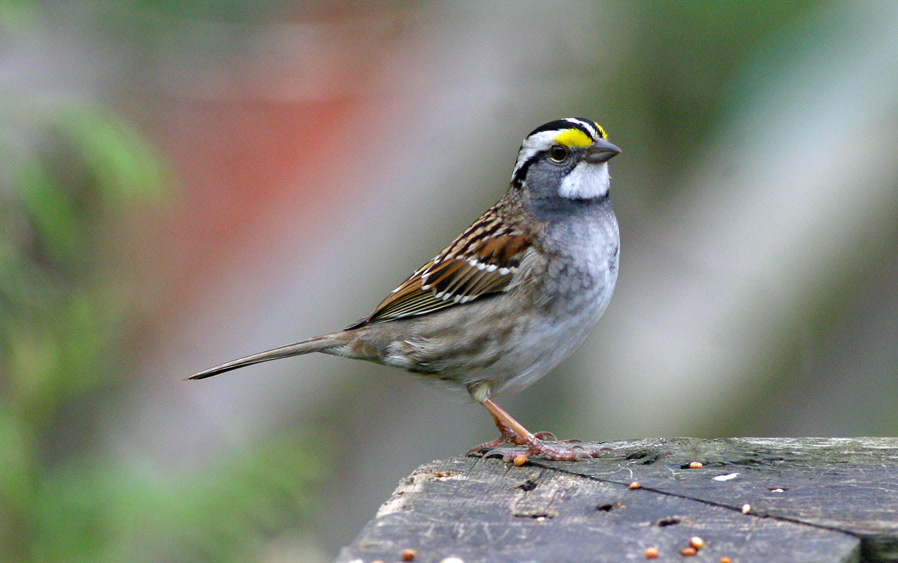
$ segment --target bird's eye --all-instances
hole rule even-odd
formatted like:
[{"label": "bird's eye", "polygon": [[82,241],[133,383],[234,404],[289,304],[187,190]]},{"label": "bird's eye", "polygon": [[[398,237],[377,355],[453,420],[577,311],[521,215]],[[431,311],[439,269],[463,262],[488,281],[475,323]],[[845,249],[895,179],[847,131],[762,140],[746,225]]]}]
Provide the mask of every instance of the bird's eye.
[{"label": "bird's eye", "polygon": [[555,162],[562,162],[567,158],[568,154],[568,150],[564,147],[560,145],[554,145],[548,150],[548,155],[551,160]]}]

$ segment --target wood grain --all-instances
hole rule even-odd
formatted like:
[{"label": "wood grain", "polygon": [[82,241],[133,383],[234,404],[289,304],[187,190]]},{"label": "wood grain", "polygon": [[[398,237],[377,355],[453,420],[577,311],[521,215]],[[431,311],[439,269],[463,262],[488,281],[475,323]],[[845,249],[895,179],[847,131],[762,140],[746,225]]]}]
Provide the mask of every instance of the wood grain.
[{"label": "wood grain", "polygon": [[[697,535],[705,544],[690,561],[718,561],[725,556],[736,562],[811,562],[898,561],[898,440],[889,438],[827,439],[736,439],[702,440],[688,438],[643,440],[602,444],[610,450],[601,458],[575,462],[549,462],[534,457],[522,468],[490,458],[457,458],[425,464],[404,481],[352,544],[342,551],[337,561],[397,561],[403,549],[416,549],[416,561],[437,562],[454,555],[467,563],[483,561],[645,561],[645,548],[657,547],[660,561],[685,560],[679,553]],[[702,468],[689,469],[690,462],[701,462]],[[638,489],[628,488],[633,480],[641,483]]]}]

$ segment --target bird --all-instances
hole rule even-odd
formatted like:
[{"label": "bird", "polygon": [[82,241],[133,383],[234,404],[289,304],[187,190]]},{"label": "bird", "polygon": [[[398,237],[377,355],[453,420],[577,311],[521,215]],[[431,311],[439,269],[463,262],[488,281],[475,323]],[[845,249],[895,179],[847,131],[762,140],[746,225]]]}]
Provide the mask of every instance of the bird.
[{"label": "bird", "polygon": [[601,449],[585,446],[574,440],[557,440],[548,432],[531,433],[493,400],[493,396],[520,391],[541,378],[580,346],[609,305],[618,277],[620,239],[618,223],[610,201],[609,160],[622,152],[597,122],[584,118],[563,118],[538,126],[522,141],[506,194],[434,258],[423,265],[388,295],[369,315],[342,330],[232,360],[186,378],[195,381],[250,365],[315,352],[385,364],[463,391],[489,411],[501,436],[470,449],[469,455],[503,449],[503,458],[537,456],[551,460],[570,461],[601,456]]}]

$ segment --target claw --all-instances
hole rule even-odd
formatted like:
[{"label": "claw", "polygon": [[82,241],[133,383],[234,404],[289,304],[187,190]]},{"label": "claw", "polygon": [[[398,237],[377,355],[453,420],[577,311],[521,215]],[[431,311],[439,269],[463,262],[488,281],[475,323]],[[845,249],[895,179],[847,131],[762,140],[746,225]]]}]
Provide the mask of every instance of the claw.
[{"label": "claw", "polygon": [[519,446],[526,445],[526,441],[517,435],[513,429],[498,419],[494,417],[495,422],[501,433],[500,437],[494,440],[483,443],[470,449],[465,455],[474,455],[478,453],[483,453],[485,457],[489,457],[484,450],[493,450],[509,443],[514,444]]}]

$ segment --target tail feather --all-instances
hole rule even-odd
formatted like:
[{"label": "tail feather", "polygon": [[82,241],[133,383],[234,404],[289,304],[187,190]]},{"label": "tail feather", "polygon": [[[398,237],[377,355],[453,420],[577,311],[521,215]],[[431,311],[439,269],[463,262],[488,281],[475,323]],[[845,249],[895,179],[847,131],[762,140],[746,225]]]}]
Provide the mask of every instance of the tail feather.
[{"label": "tail feather", "polygon": [[208,378],[222,373],[255,364],[314,352],[325,351],[334,345],[335,335],[325,335],[312,338],[296,343],[261,352],[227,362],[200,372],[187,378],[189,380],[196,380]]}]

